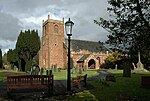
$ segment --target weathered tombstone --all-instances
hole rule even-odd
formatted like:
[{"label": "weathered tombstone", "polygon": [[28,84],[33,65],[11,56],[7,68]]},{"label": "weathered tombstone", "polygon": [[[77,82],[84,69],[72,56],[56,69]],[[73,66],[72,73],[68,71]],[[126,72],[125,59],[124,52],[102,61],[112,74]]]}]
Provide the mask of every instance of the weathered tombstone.
[{"label": "weathered tombstone", "polygon": [[48,75],[48,70],[46,70],[46,75]]},{"label": "weathered tombstone", "polygon": [[52,70],[50,70],[49,73],[49,75],[52,75]]},{"label": "weathered tombstone", "polygon": [[44,73],[44,69],[42,67],[40,70],[40,75],[43,75]]},{"label": "weathered tombstone", "polygon": [[123,64],[123,77],[131,77],[131,65],[129,61],[127,60],[125,60]]},{"label": "weathered tombstone", "polygon": [[132,61],[132,64],[134,68],[135,71],[136,67],[134,63]]},{"label": "weathered tombstone", "polygon": [[54,72],[57,72],[57,64],[55,64],[54,67]]},{"label": "weathered tombstone", "polygon": [[31,75],[36,75],[35,71],[36,67],[34,66],[32,67],[31,68]]},{"label": "weathered tombstone", "polygon": [[72,74],[75,73],[75,67],[73,67],[72,70]]},{"label": "weathered tombstone", "polygon": [[82,67],[79,67],[79,74],[82,74],[83,70],[82,71]]},{"label": "weathered tombstone", "polygon": [[118,65],[116,64],[115,66],[115,70],[117,70]]},{"label": "weathered tombstone", "polygon": [[14,71],[18,72],[18,70],[17,66],[14,66]]},{"label": "weathered tombstone", "polygon": [[137,70],[144,70],[144,66],[141,62],[140,56],[140,52],[138,52],[138,61],[137,66]]},{"label": "weathered tombstone", "polygon": [[78,72],[79,69],[78,64],[75,68],[75,72]]},{"label": "weathered tombstone", "polygon": [[35,71],[35,75],[38,75],[40,70],[39,66],[36,66]]}]

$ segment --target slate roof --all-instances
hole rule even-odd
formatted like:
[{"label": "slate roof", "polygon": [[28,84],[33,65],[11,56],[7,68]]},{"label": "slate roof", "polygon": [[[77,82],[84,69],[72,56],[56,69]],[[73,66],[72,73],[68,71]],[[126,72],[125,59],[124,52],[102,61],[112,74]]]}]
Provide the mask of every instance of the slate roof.
[{"label": "slate roof", "polygon": [[[97,42],[92,41],[78,40],[72,39],[71,42],[71,48],[72,50],[77,52],[81,50],[87,50],[93,52],[101,52],[102,50],[102,53],[106,53],[107,50],[109,54],[110,53],[112,52],[104,46],[100,44]],[[67,43],[67,39],[65,41],[67,46],[68,41]]]},{"label": "slate roof", "polygon": [[83,55],[78,61],[83,61],[87,59],[90,55],[91,54],[85,54],[87,55]]}]

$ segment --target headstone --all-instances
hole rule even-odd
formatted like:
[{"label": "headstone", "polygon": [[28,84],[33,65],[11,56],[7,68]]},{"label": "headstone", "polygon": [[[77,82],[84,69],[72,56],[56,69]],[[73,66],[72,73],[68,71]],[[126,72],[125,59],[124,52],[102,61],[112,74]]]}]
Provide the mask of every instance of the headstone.
[{"label": "headstone", "polygon": [[72,70],[72,74],[75,73],[75,67],[73,67]]},{"label": "headstone", "polygon": [[115,68],[115,70],[117,70],[117,66],[118,67],[116,63]]},{"label": "headstone", "polygon": [[50,70],[49,73],[49,75],[52,75],[52,70]]},{"label": "headstone", "polygon": [[54,72],[58,71],[57,70],[57,64],[55,64],[54,67]]},{"label": "headstone", "polygon": [[144,70],[144,66],[141,62],[140,56],[140,52],[138,52],[138,61],[137,66],[137,70]]},{"label": "headstone", "polygon": [[46,75],[48,75],[48,70],[46,70]]},{"label": "headstone", "polygon": [[40,70],[40,75],[43,75],[44,73],[44,69],[42,67]]},{"label": "headstone", "polygon": [[131,66],[129,61],[125,60],[123,64],[123,77],[131,77]]},{"label": "headstone", "polygon": [[31,75],[36,75],[36,71],[35,73],[36,67],[34,66],[32,67],[31,68]]},{"label": "headstone", "polygon": [[36,66],[35,71],[35,75],[38,75],[40,71],[40,70],[39,66]]},{"label": "headstone", "polygon": [[79,67],[79,74],[82,74],[83,70],[82,71],[82,67]]},{"label": "headstone", "polygon": [[132,61],[132,64],[134,68],[135,71],[136,67],[134,63]]}]

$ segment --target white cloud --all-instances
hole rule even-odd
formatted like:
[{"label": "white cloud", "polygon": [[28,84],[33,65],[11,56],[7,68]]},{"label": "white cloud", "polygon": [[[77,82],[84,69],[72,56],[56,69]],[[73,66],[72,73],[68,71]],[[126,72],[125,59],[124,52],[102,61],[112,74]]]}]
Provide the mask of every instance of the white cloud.
[{"label": "white cloud", "polygon": [[46,20],[48,15],[49,14],[52,19],[58,19],[62,20],[64,17],[66,22],[70,16],[71,19],[75,24],[73,28],[73,38],[80,39],[96,41],[101,40],[105,41],[108,33],[103,29],[97,25],[96,24],[95,25],[93,20],[97,19],[100,17],[108,18],[108,15],[106,11],[107,4],[107,0],[56,0],[0,0],[0,26],[1,24],[0,29],[1,30],[0,35],[0,42],[4,42],[2,43],[4,44],[0,43],[1,48],[5,50],[5,49],[12,48],[14,47],[16,40],[19,34],[20,30],[33,29],[37,29],[39,30],[39,34],[41,37],[42,20]]}]

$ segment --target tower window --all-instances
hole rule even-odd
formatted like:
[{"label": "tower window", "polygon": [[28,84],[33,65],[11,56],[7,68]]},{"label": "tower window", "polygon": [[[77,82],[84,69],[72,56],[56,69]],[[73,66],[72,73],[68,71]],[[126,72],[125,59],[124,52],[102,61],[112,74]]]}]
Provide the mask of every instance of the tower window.
[{"label": "tower window", "polygon": [[58,26],[56,24],[54,27],[54,33],[58,33]]}]

